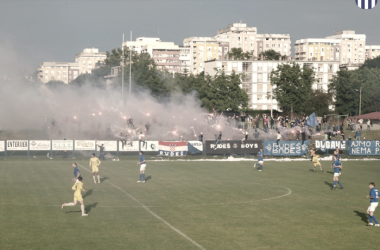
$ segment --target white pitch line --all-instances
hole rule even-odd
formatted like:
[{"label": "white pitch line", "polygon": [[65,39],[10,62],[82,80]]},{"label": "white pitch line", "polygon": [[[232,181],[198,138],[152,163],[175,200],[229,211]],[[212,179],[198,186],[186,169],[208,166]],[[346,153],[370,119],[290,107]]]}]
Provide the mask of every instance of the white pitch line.
[{"label": "white pitch line", "polygon": [[[173,226],[165,220],[156,214],[152,211],[146,206],[134,197],[124,190],[107,180],[104,180],[107,182],[124,193],[129,197],[135,201],[139,204],[147,211],[152,215],[163,222],[164,223],[173,230],[188,240],[200,249],[205,250],[206,250],[204,247],[199,244],[182,232]],[[89,172],[91,172],[86,168],[79,164],[78,165]]]}]

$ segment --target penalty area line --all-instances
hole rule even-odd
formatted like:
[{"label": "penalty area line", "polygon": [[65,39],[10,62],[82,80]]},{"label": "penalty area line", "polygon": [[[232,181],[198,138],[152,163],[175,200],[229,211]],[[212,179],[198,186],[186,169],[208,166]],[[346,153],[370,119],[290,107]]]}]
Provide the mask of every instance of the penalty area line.
[{"label": "penalty area line", "polygon": [[[124,193],[133,200],[139,204],[140,204],[142,208],[143,208],[152,215],[161,221],[165,224],[170,228],[189,241],[200,249],[202,250],[206,250],[206,249],[195,241],[179,230],[173,226],[161,217],[152,211],[146,206],[141,202],[127,192],[121,188],[117,186],[111,182],[107,180],[105,180],[105,181],[117,189]],[[91,173],[91,171],[79,164],[78,165],[87,171]]]}]

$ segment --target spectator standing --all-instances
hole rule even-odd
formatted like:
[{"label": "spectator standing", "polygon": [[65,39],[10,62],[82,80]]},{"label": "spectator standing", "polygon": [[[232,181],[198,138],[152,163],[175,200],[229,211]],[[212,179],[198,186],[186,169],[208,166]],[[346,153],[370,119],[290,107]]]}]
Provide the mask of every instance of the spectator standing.
[{"label": "spectator standing", "polygon": [[356,140],[360,140],[361,132],[359,128],[356,132]]},{"label": "spectator standing", "polygon": [[367,130],[370,130],[370,127],[371,123],[370,119],[368,119],[367,124]]}]

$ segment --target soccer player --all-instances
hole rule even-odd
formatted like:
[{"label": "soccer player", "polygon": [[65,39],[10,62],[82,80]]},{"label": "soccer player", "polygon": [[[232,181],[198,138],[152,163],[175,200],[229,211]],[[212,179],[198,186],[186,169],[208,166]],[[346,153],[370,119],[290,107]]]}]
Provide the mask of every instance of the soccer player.
[{"label": "soccer player", "polygon": [[310,161],[313,161],[313,158],[315,153],[315,149],[313,148],[312,147],[311,153],[311,157]]},{"label": "soccer player", "polygon": [[89,168],[92,169],[93,175],[93,179],[95,184],[96,184],[96,180],[95,175],[97,175],[98,182],[100,183],[100,177],[98,171],[99,173],[99,166],[101,163],[101,162],[96,156],[95,158],[95,153],[93,153],[89,163]]},{"label": "soccer player", "polygon": [[85,192],[84,188],[83,190],[83,185],[82,178],[83,177],[79,176],[77,181],[72,188],[72,190],[75,190],[74,195],[74,202],[72,203],[63,203],[61,207],[62,210],[64,206],[75,206],[77,203],[79,201],[81,205],[82,216],[87,216],[89,215],[85,213],[84,208],[84,202],[81,193],[81,191]]},{"label": "soccer player", "polygon": [[260,166],[259,170],[257,171],[262,171],[263,164],[264,163],[263,158],[263,157],[265,154],[264,155],[263,150],[261,147],[260,150],[257,155],[258,157],[258,163]]},{"label": "soccer player", "polygon": [[314,171],[315,172],[316,172],[316,168],[318,164],[320,167],[321,172],[324,172],[322,168],[322,166],[319,161],[319,155],[316,155],[315,151],[314,150],[313,155]]},{"label": "soccer player", "polygon": [[77,163],[73,163],[72,166],[74,169],[74,179],[73,177],[72,181],[77,182],[78,182],[78,178],[82,175],[81,174],[78,167],[77,168]]},{"label": "soccer player", "polygon": [[339,173],[342,168],[342,164],[341,163],[337,158],[338,157],[334,156],[334,161],[332,166],[330,167],[334,169],[334,178],[333,176],[334,185],[332,189],[333,190],[335,190],[336,184],[337,181],[340,186],[342,190],[343,188],[343,187],[340,182],[338,178],[339,177]]},{"label": "soccer player", "polygon": [[142,151],[140,151],[140,160],[137,164],[141,165],[140,166],[140,177],[139,181],[136,182],[138,183],[145,183],[145,175],[146,165],[146,161]]},{"label": "soccer player", "polygon": [[374,221],[376,227],[379,227],[379,224],[374,215],[374,212],[376,208],[378,205],[379,192],[375,187],[375,183],[371,182],[370,184],[369,182],[370,194],[367,198],[370,199],[370,205],[367,210],[368,217],[369,219],[369,224],[368,222],[367,226],[372,226]]}]

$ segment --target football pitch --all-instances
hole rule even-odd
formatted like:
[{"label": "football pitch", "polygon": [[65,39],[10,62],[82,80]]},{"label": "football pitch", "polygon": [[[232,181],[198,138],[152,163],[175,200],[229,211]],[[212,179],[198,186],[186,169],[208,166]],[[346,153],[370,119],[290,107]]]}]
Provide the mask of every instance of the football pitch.
[{"label": "football pitch", "polygon": [[[77,160],[83,177],[85,210],[90,216],[82,218],[79,204],[74,207],[60,207],[63,202],[73,202],[72,184],[73,170],[71,166],[72,160],[9,159],[0,161],[0,249],[7,249],[156,249],[218,249],[361,249],[378,248],[380,228],[366,227],[367,219],[366,210],[370,203],[366,197],[369,193],[368,183],[374,181],[380,188],[379,161],[353,161],[343,162],[343,169],[340,180],[345,189],[331,190],[333,176],[330,161],[322,161],[324,173],[312,172],[312,161],[284,162],[266,161],[262,173],[253,168],[254,162],[206,161],[152,161],[147,157],[146,183],[137,184],[139,169],[137,156],[114,161],[103,161],[100,167],[101,184],[94,184],[87,159]],[[374,214],[380,220],[380,207]]]}]

